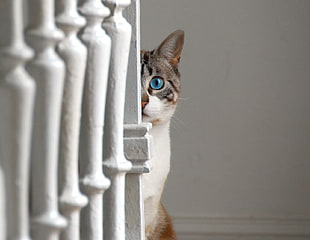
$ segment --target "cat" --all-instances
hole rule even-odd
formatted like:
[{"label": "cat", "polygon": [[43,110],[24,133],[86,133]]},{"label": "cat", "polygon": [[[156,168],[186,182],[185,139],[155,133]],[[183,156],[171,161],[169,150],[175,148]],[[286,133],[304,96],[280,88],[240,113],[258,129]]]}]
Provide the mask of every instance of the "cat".
[{"label": "cat", "polygon": [[143,174],[143,189],[145,216],[145,232],[147,240],[176,240],[176,236],[171,219],[161,202],[161,197],[170,168],[170,136],[169,134],[170,120],[174,114],[180,93],[180,74],[178,68],[183,47],[184,41],[184,31],[178,30],[169,35],[157,48],[151,51],[141,51],[141,72],[142,104],[142,118],[144,122],[151,122],[153,126],[149,134],[153,136],[153,157],[148,162],[151,169],[150,173]]}]

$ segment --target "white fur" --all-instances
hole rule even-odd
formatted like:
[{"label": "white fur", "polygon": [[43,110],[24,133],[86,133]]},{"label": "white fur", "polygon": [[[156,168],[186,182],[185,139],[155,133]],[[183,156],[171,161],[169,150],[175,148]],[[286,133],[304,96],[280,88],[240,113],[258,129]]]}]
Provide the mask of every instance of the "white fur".
[{"label": "white fur", "polygon": [[161,112],[163,107],[161,102],[160,99],[154,96],[149,96],[149,102],[145,107],[143,110],[143,121],[150,122],[154,121],[155,120],[160,117]]},{"label": "white fur", "polygon": [[169,129],[170,121],[164,123],[159,125],[155,125],[150,131],[150,133],[153,137],[153,155],[152,159],[148,161],[148,163],[151,169],[150,173],[143,174],[143,192],[145,208],[145,222],[146,226],[152,223],[156,217],[162,194],[167,177],[170,170],[170,142]]},{"label": "white fur", "polygon": [[166,102],[159,99],[154,96],[149,96],[149,103],[145,107],[143,111],[143,121],[147,121],[155,123],[150,131],[150,133],[153,137],[153,155],[152,159],[148,161],[151,171],[150,173],[143,174],[143,192],[145,208],[145,222],[146,226],[150,225],[155,220],[162,194],[168,174],[170,170],[170,138],[169,134],[170,120],[175,110],[175,106],[172,106]]},{"label": "white fur", "polygon": [[143,121],[146,122],[150,122],[154,123],[154,122],[159,125],[165,123],[170,120],[175,111],[175,105],[172,105],[165,100],[161,101],[160,99],[155,96],[150,96],[149,94],[149,102],[145,107],[143,110]]}]

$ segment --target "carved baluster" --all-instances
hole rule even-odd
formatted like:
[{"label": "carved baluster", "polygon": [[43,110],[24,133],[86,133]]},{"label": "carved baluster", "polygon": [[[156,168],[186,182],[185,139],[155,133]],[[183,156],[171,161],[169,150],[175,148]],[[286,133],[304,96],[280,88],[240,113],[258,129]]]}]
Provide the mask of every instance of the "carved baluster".
[{"label": "carved baluster", "polygon": [[133,30],[131,41],[131,48],[129,60],[129,64],[126,91],[124,142],[124,149],[126,158],[131,161],[133,166],[131,171],[126,176],[126,240],[145,240],[144,212],[143,210],[144,200],[142,194],[142,173],[148,172],[149,170],[145,163],[151,156],[151,143],[152,137],[147,134],[152,125],[148,123],[141,123],[141,81],[140,58],[140,0],[134,0],[130,6],[125,11],[125,15],[132,26]]},{"label": "carved baluster", "polygon": [[68,227],[61,234],[61,240],[80,239],[80,233],[79,224],[80,222],[80,211],[87,203],[87,198],[81,194],[79,188],[78,165],[79,137],[80,127],[81,105],[87,54],[85,46],[80,41],[77,37],[77,32],[81,27],[85,25],[85,19],[80,16],[76,10],[77,4],[76,0],[56,0],[57,14],[57,24],[65,33],[66,37],[58,45],[58,52],[66,64],[66,71],[64,87],[64,91],[62,105],[60,146],[59,173],[60,211],[68,219]]},{"label": "carved baluster", "polygon": [[107,81],[109,65],[111,41],[101,26],[104,17],[109,16],[109,9],[103,6],[100,0],[85,0],[80,8],[80,12],[87,20],[87,26],[82,30],[81,39],[88,49],[87,64],[85,78],[85,82],[83,99],[80,141],[80,184],[82,192],[88,196],[89,202],[87,206],[81,211],[81,239],[94,240],[98,240],[103,239],[103,208],[103,192],[110,186],[110,181],[103,175],[102,168],[102,150],[103,130],[105,105]]},{"label": "carved baluster", "polygon": [[63,38],[63,33],[55,27],[54,18],[54,1],[50,0],[29,0],[29,20],[30,26],[27,35],[30,44],[35,50],[35,58],[28,64],[27,68],[36,81],[37,87],[37,92],[35,106],[34,123],[32,147],[31,209],[32,221],[32,237],[36,240],[50,240],[59,239],[59,231],[66,226],[66,221],[58,212],[57,174],[58,158],[59,133],[61,106],[61,102],[63,93],[64,75],[64,66],[63,61],[59,58],[54,49],[57,42]]},{"label": "carved baluster", "polygon": [[24,44],[22,16],[23,18],[22,4],[22,0],[2,0],[0,6],[0,14],[1,18],[0,25],[0,163],[3,170],[5,181],[6,194],[1,196],[5,198],[6,206],[6,239],[29,239],[28,200],[29,159],[31,138],[31,132],[35,87],[33,79],[27,74],[24,68],[25,62],[31,58],[34,53]]},{"label": "carved baluster", "polygon": [[122,15],[124,8],[130,4],[130,0],[107,0],[104,1],[111,11],[111,16],[104,21],[103,26],[112,39],[112,44],[110,68],[107,97],[104,132],[104,171],[111,181],[111,186],[104,195],[104,239],[115,240],[125,240],[125,196],[124,192],[125,184],[125,173],[131,169],[131,163],[125,159],[124,155],[123,132],[124,106],[125,96],[126,78],[131,32],[131,26]]}]

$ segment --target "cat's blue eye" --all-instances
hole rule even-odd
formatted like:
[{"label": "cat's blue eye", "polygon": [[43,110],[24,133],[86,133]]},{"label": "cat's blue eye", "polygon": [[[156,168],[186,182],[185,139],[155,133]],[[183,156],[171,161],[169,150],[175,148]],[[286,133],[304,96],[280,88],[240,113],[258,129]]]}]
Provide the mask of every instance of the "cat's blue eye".
[{"label": "cat's blue eye", "polygon": [[159,90],[159,89],[163,88],[164,84],[164,80],[158,77],[153,78],[150,82],[150,87],[155,90]]}]

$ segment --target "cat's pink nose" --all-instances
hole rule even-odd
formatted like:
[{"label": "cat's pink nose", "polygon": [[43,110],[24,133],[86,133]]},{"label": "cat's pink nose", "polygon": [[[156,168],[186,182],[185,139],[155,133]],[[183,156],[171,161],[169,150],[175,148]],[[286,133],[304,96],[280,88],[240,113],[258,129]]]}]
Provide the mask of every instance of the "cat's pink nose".
[{"label": "cat's pink nose", "polygon": [[142,109],[144,109],[148,102],[142,101]]}]

